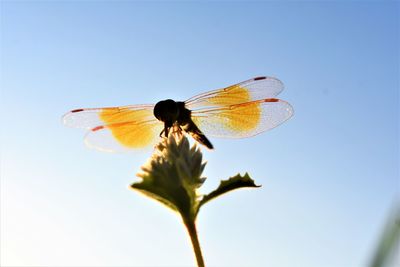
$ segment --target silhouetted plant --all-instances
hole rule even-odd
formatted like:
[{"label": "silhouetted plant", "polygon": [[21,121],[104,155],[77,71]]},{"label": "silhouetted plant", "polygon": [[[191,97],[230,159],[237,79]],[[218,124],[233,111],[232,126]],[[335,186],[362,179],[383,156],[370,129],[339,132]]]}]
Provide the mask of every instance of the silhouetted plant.
[{"label": "silhouetted plant", "polygon": [[238,174],[226,180],[222,180],[218,188],[207,194],[200,194],[199,189],[207,178],[201,176],[206,164],[202,160],[202,154],[199,148],[194,144],[190,149],[189,140],[178,131],[165,138],[157,145],[154,153],[147,163],[142,167],[142,171],[136,175],[142,177],[141,181],[136,182],[131,185],[132,189],[137,190],[149,197],[155,199],[174,211],[179,213],[191,239],[198,266],[204,266],[204,262],[196,230],[196,218],[201,207],[206,203],[227,192],[244,187],[258,187],[247,173],[243,176]]}]

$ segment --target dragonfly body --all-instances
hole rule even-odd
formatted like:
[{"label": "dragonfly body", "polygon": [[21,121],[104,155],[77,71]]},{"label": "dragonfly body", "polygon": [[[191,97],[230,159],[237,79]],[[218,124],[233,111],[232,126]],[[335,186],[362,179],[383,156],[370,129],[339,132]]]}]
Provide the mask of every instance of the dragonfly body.
[{"label": "dragonfly body", "polygon": [[168,137],[169,131],[172,126],[176,123],[182,129],[186,132],[190,134],[195,140],[204,145],[210,149],[213,149],[213,145],[211,143],[208,139],[194,123],[191,118],[191,110],[187,109],[184,102],[177,102],[171,99],[166,99],[168,100],[159,101],[154,107],[153,113],[156,118],[164,123],[164,128],[160,134],[160,137],[164,133],[166,137]]},{"label": "dragonfly body", "polygon": [[171,128],[175,123],[183,130],[194,138],[199,143],[211,149],[214,147],[206,136],[230,138],[240,138],[253,136],[273,128],[281,124],[292,116],[293,110],[289,103],[276,97],[283,89],[283,83],[276,78],[263,76],[250,79],[224,88],[206,92],[195,96],[185,101],[176,101],[169,99],[161,101],[156,104],[98,108],[81,108],[73,110],[64,115],[63,120],[66,126],[89,129],[85,137],[85,144],[103,151],[117,151],[142,148],[156,143],[163,133],[167,137]]}]

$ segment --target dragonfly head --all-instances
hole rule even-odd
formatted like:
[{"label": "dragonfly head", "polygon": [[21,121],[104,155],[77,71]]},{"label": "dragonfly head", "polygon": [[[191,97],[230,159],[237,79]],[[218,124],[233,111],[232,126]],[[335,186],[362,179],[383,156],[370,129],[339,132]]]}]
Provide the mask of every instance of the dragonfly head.
[{"label": "dragonfly head", "polygon": [[165,122],[170,122],[171,124],[177,120],[179,115],[179,108],[177,104],[174,100],[168,99],[167,100],[159,101],[155,106],[153,112],[154,116],[159,120]]}]

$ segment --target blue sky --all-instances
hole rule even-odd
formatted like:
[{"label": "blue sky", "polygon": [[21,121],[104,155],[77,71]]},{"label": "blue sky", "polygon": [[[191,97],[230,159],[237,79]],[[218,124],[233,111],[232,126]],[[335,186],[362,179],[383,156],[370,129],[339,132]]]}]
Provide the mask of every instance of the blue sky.
[{"label": "blue sky", "polygon": [[205,173],[208,179],[203,189],[205,193],[215,188],[221,179],[247,171],[263,187],[255,190],[240,190],[224,196],[203,207],[198,218],[198,228],[205,261],[209,266],[364,266],[369,260],[393,204],[399,197],[399,4],[395,2],[206,2],[78,2],[21,2],[1,1],[1,10],[1,167],[1,266],[186,266],[195,264],[191,246],[179,218],[159,204],[129,190],[127,186],[136,179],[135,174],[152,153],[107,154],[87,149],[83,143],[83,131],[63,127],[60,116],[74,108],[151,103],[167,98],[183,100],[201,92],[226,86],[260,75],[279,77],[287,87],[279,97],[291,103],[295,111],[294,117],[276,129],[249,139],[234,140],[212,139],[216,151],[204,151],[204,157],[208,162]]}]

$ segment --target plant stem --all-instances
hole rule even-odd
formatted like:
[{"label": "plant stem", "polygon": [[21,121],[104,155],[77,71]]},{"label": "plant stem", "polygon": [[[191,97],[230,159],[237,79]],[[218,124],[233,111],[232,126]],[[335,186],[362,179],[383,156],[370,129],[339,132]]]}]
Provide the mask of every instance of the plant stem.
[{"label": "plant stem", "polygon": [[191,219],[183,218],[184,223],[190,236],[193,248],[196,258],[198,267],[205,267],[204,262],[201,250],[200,245],[198,238],[197,233],[195,222],[195,221]]}]

